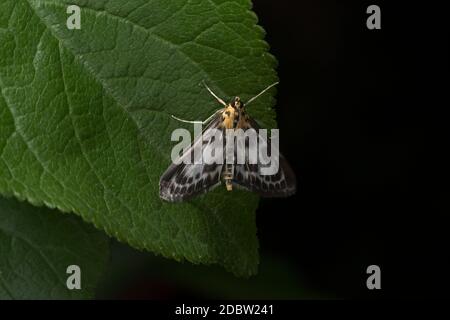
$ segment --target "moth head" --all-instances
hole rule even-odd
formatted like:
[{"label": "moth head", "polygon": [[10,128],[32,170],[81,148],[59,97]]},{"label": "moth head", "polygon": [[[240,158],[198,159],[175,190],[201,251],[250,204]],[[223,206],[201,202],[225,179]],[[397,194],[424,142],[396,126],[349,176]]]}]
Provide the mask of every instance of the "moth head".
[{"label": "moth head", "polygon": [[241,101],[240,97],[236,96],[231,103],[231,104],[234,108],[239,109],[243,108],[243,103]]}]

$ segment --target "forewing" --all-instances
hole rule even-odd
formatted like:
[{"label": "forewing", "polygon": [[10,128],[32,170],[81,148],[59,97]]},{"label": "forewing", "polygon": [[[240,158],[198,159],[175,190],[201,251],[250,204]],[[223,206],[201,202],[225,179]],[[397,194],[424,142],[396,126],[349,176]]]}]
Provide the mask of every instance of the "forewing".
[{"label": "forewing", "polygon": [[207,130],[220,127],[222,118],[219,112],[205,128],[202,133],[181,156],[181,162],[185,159],[191,159],[191,164],[179,163],[181,164],[171,164],[160,179],[160,197],[165,200],[171,202],[177,202],[187,200],[199,194],[204,193],[212,189],[220,183],[220,181],[223,164],[210,164],[202,163],[196,164],[194,149],[198,144],[202,144],[202,152],[198,155],[202,157],[206,153],[211,146],[211,138],[208,142],[202,141],[203,135]]}]

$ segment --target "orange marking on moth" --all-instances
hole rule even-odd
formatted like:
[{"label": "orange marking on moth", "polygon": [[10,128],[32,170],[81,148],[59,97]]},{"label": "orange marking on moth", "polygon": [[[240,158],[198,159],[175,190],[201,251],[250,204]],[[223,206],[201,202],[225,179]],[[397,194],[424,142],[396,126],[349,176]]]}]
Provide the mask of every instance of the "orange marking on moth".
[{"label": "orange marking on moth", "polygon": [[224,110],[222,114],[223,121],[222,124],[225,129],[233,129],[234,127],[235,110],[234,109],[231,105],[228,105]]}]

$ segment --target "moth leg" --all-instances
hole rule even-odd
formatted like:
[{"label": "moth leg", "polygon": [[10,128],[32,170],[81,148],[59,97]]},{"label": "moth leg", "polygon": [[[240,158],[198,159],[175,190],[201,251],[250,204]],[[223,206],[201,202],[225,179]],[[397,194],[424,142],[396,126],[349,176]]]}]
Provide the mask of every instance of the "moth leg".
[{"label": "moth leg", "polygon": [[207,85],[205,81],[202,81],[203,84],[213,97],[220,103],[225,106],[227,105],[224,101],[215,94]]}]

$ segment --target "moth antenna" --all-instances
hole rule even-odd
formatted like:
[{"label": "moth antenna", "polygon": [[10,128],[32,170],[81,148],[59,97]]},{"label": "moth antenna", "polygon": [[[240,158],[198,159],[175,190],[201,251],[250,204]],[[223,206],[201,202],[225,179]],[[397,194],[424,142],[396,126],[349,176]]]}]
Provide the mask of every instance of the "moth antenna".
[{"label": "moth antenna", "polygon": [[195,121],[185,120],[177,117],[173,115],[170,116],[173,118],[181,122],[194,124],[197,123],[205,124],[209,122],[217,113],[217,111],[216,111],[209,117],[206,120],[202,121]]},{"label": "moth antenna", "polygon": [[197,123],[204,123],[201,121],[195,121],[185,120],[177,117],[173,115],[171,115],[172,118],[176,120],[181,122],[194,124]]},{"label": "moth antenna", "polygon": [[202,81],[203,84],[213,97],[220,103],[225,106],[227,105],[224,101],[215,94],[207,85],[205,81]]},{"label": "moth antenna", "polygon": [[245,105],[247,105],[254,101],[255,100],[260,96],[270,89],[271,88],[280,83],[278,82],[276,82],[270,85],[258,94],[246,102]]}]

